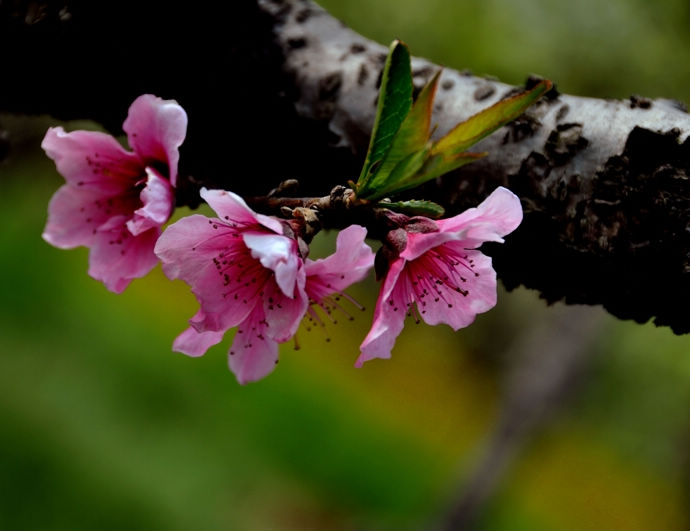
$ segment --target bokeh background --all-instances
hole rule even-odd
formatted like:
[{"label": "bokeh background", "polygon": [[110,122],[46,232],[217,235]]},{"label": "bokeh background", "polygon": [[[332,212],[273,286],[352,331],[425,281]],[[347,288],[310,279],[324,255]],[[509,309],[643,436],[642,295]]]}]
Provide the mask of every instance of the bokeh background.
[{"label": "bokeh background", "polygon": [[[40,240],[48,201],[62,181],[38,146],[50,119],[2,115],[0,124],[11,132],[11,155],[0,167],[0,279],[0,529],[75,530],[303,530],[351,530],[428,529],[475,480],[474,469],[487,455],[498,424],[511,407],[516,371],[528,364],[539,383],[539,362],[551,352],[513,358],[511,347],[554,312],[527,289],[499,293],[499,306],[457,335],[445,327],[407,326],[390,361],[373,361],[358,371],[352,366],[370,320],[377,286],[372,278],[350,291],[368,308],[352,322],[342,319],[326,333],[300,331],[300,351],[284,344],[278,369],[262,382],[240,388],[225,366],[229,339],[198,360],[170,352],[171,342],[197,308],[184,283],[166,281],[159,268],[117,297],[86,275],[87,250],[59,251]],[[575,378],[554,399],[554,412],[535,423],[513,446],[485,499],[478,504],[477,530],[678,530],[690,528],[690,338],[673,336],[668,330],[616,320],[599,311],[600,325]],[[402,37],[414,52],[438,63],[519,84],[532,72],[554,79],[562,92],[623,99],[634,93],[690,101],[690,4],[685,0],[622,0],[569,2],[550,0],[327,0],[321,4],[362,34],[384,43]],[[322,237],[315,252],[328,253],[334,238]],[[96,127],[88,123],[70,123],[71,128]]]}]

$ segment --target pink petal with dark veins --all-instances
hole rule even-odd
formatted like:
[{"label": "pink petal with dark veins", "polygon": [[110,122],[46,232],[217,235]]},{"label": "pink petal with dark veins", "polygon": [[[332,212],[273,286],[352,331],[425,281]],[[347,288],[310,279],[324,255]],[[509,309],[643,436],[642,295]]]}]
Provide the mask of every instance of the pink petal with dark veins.
[{"label": "pink petal with dark veins", "polygon": [[63,249],[72,248],[79,246],[89,246],[94,241],[96,230],[99,226],[106,222],[110,215],[102,207],[102,196],[99,190],[88,189],[64,184],[51,198],[48,209],[48,219],[42,237],[50,244]]},{"label": "pink petal with dark veins", "polygon": [[152,229],[136,236],[132,235],[127,229],[123,221],[121,227],[108,230],[99,230],[90,252],[89,259],[89,274],[94,278],[103,282],[110,291],[121,293],[134,278],[142,277],[152,270],[158,262],[153,250],[160,231],[156,229]]},{"label": "pink petal with dark veins", "polygon": [[[496,275],[491,265],[491,259],[478,251],[465,250],[465,248],[449,249],[449,244],[436,249],[434,253],[428,253],[421,258],[407,264],[405,281],[410,300],[415,300],[418,314],[428,325],[446,324],[457,330],[467,326],[475,320],[477,314],[485,312],[494,307],[496,303]],[[434,277],[426,282],[420,281],[418,275],[423,275],[433,271]],[[419,293],[422,286],[427,290],[427,295],[420,299]],[[448,265],[451,260],[454,265]]]},{"label": "pink petal with dark veins", "polygon": [[308,306],[308,300],[304,290],[304,274],[302,269],[294,297],[286,297],[274,282],[267,282],[264,287],[263,302],[263,307],[267,322],[266,327],[267,335],[278,342],[284,342],[291,338],[296,332]]},{"label": "pink petal with dark veins", "polygon": [[250,316],[240,325],[235,336],[229,352],[228,361],[231,371],[236,375],[238,382],[243,385],[261,379],[273,371],[278,361],[278,345],[276,341],[268,337],[266,333],[265,318],[262,307],[257,306]]},{"label": "pink petal with dark veins", "polygon": [[201,196],[224,222],[237,224],[247,227],[254,225],[260,225],[271,230],[277,234],[283,234],[283,227],[281,223],[278,219],[260,214],[255,213],[246,203],[241,197],[231,192],[223,190],[209,190],[203,187],[200,192]]},{"label": "pink petal with dark veins", "polygon": [[138,157],[122,148],[112,136],[100,132],[84,131],[65,132],[61,126],[48,129],[41,145],[49,157],[54,160],[58,171],[70,185],[91,189],[105,196],[118,195],[132,187],[143,175],[143,167]]},{"label": "pink petal with dark veins", "polygon": [[168,227],[159,238],[154,250],[161,260],[164,273],[171,279],[180,278],[189,284],[201,305],[200,317],[194,318],[191,323],[198,331],[215,330],[226,330],[241,323],[260,300],[257,292],[270,276],[250,254],[237,230],[224,224],[218,220],[199,215],[193,215],[182,219]]}]

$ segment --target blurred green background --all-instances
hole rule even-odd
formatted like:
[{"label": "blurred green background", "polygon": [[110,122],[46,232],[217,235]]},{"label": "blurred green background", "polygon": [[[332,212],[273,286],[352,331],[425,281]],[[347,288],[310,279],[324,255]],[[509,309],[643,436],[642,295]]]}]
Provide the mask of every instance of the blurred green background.
[{"label": "blurred green background", "polygon": [[[356,371],[352,366],[369,322],[377,286],[372,279],[350,291],[368,310],[329,328],[330,344],[319,331],[300,331],[301,350],[284,345],[278,370],[259,383],[240,388],[225,366],[229,338],[201,359],[191,359],[170,350],[172,340],[197,308],[185,284],[168,282],[159,269],[117,297],[87,276],[87,250],[55,250],[40,240],[48,201],[62,181],[38,146],[49,120],[1,115],[0,123],[12,132],[12,155],[0,167],[2,211],[0,317],[0,529],[74,530],[111,529],[172,530],[425,529],[437,520],[482,455],[504,403],[506,375],[519,360],[506,360],[504,351],[519,335],[551,311],[531,291],[499,292],[499,306],[458,335],[443,327],[407,326],[390,361],[373,361]],[[517,452],[475,525],[481,530],[682,530],[690,525],[690,339],[653,326],[622,322],[604,315],[604,329],[578,386],[552,421],[540,426]],[[396,36],[407,41],[415,55],[519,85],[530,72],[552,78],[565,93],[625,98],[632,93],[690,101],[690,2],[676,0],[651,3],[641,0],[561,2],[554,0],[329,0],[321,3],[357,31],[386,44]],[[333,238],[324,237],[317,246],[327,253]]]}]

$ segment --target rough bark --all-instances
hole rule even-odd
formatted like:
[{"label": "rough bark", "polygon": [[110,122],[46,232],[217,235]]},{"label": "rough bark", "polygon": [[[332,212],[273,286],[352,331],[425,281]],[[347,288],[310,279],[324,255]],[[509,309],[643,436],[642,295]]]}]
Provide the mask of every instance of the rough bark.
[{"label": "rough bark", "polygon": [[[194,205],[199,185],[222,186],[246,194],[262,194],[286,178],[298,178],[304,194],[324,195],[330,187],[357,176],[373,120],[377,84],[386,48],[356,34],[306,0],[244,0],[227,4],[199,3],[179,7],[163,2],[117,2],[0,0],[0,48],[4,51],[0,92],[0,111],[51,114],[59,118],[92,118],[118,133],[130,101],[148,91],[180,102],[190,114],[190,130],[181,155],[183,180],[177,202]],[[517,121],[484,140],[476,149],[489,151],[489,156],[425,188],[424,195],[444,204],[451,213],[475,204],[497,185],[507,185],[521,197],[526,215],[523,224],[503,245],[487,248],[505,285],[510,288],[522,284],[540,291],[546,300],[603,305],[616,316],[643,322],[651,318],[679,333],[690,331],[690,316],[684,307],[690,293],[690,233],[687,214],[690,207],[690,115],[676,102],[635,97],[625,101],[609,101],[561,95],[554,91]],[[447,69],[443,73],[434,116],[440,135],[455,123],[515,90],[504,84]],[[414,59],[415,82],[420,87],[436,67],[426,60]]]}]

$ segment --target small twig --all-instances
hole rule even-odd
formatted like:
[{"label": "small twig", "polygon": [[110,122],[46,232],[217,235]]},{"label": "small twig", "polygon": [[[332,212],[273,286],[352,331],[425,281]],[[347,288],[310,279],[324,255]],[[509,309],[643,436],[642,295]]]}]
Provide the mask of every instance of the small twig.
[{"label": "small twig", "polygon": [[329,195],[320,197],[276,197],[280,186],[267,195],[247,198],[245,202],[257,211],[307,223],[313,228],[300,235],[308,241],[320,230],[342,229],[353,224],[363,225],[367,228],[369,237],[382,239],[391,228],[391,218],[387,209],[379,207],[374,203],[356,197],[352,189],[342,186],[337,186],[332,189]]}]

